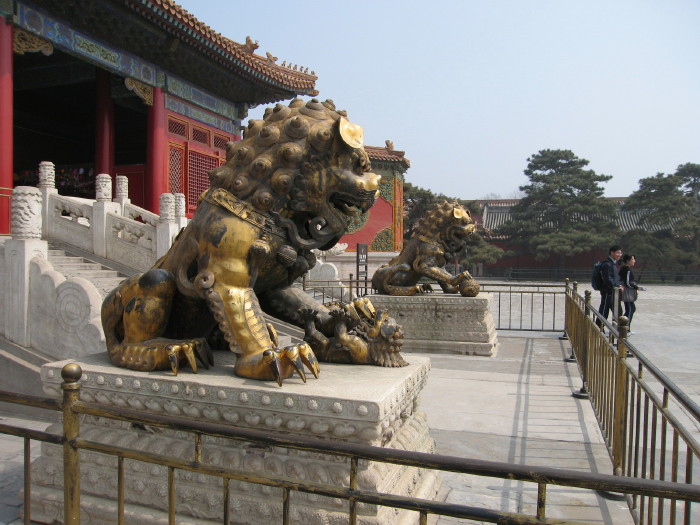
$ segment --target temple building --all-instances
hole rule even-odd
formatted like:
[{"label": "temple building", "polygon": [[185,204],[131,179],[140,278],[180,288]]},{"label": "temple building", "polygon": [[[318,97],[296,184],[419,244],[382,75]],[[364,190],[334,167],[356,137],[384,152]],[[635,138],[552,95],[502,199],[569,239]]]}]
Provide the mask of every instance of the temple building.
[{"label": "temple building", "polygon": [[128,176],[131,202],[157,212],[160,193],[185,193],[188,211],[192,212],[202,191],[209,185],[207,172],[225,161],[225,143],[241,139],[241,124],[250,107],[290,99],[300,95],[316,95],[316,75],[307,68],[281,64],[268,52],[266,58],[255,53],[258,44],[248,37],[243,45],[223,37],[170,0],[0,0],[0,189],[0,234],[9,232],[9,194],[15,185],[36,185],[38,163],[47,160],[56,164],[56,184],[60,194],[94,198],[95,176],[99,173]]},{"label": "temple building", "polygon": [[373,172],[381,175],[380,190],[380,196],[375,204],[368,212],[357,217],[350,225],[348,232],[339,242],[348,244],[347,252],[355,252],[357,244],[367,244],[370,251],[375,252],[400,252],[403,246],[403,194],[404,176],[410,165],[410,161],[405,156],[405,152],[396,150],[392,142],[387,139],[385,147],[365,146],[366,151],[370,159]]}]

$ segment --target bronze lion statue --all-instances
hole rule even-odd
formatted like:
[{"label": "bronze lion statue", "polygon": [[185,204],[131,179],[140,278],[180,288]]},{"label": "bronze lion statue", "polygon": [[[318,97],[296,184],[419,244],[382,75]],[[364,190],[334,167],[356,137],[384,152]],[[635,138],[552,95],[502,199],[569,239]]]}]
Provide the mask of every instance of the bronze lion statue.
[{"label": "bronze lion statue", "polygon": [[[223,346],[237,354],[233,373],[243,377],[279,382],[297,372],[305,382],[305,366],[318,378],[319,364],[310,344],[304,343],[280,348],[274,327],[265,322],[262,312],[309,329],[309,312],[314,312],[311,340],[317,348],[327,348],[329,339],[338,340],[337,334],[351,331],[352,327],[338,328],[339,316],[291,284],[316,264],[312,249],[327,250],[338,242],[353,215],[366,212],[376,201],[380,176],[370,172],[370,163],[363,146],[363,129],[347,120],[346,112],[337,110],[332,101],[294,99],[288,106],[281,104],[267,110],[263,120],[251,120],[241,142],[227,145],[227,162],[209,173],[211,187],[203,193],[193,219],[177,236],[170,250],[148,271],[123,282],[105,298],[101,312],[109,357],[115,365],[138,370],[171,369],[176,373],[184,363],[196,371],[198,361],[206,367],[213,363],[210,346]],[[324,353],[323,357],[340,362],[383,364],[371,351],[370,342],[359,335],[343,350]],[[391,324],[382,319],[386,331]],[[393,330],[394,339],[403,332]]]},{"label": "bronze lion statue", "polygon": [[400,254],[375,272],[372,278],[372,286],[379,294],[411,296],[417,293],[431,292],[433,288],[428,284],[418,284],[419,280],[424,277],[436,281],[445,293],[459,293],[464,296],[473,297],[479,294],[480,286],[467,271],[452,275],[443,268],[447,262],[464,249],[468,238],[476,230],[470,212],[457,203],[444,202],[436,206],[420,219],[412,237],[405,245]]}]

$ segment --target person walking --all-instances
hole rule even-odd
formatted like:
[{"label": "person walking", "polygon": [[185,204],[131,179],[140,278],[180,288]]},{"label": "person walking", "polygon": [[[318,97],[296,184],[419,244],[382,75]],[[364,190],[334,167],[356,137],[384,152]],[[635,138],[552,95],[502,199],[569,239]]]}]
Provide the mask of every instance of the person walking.
[{"label": "person walking", "polygon": [[[614,245],[609,248],[609,254],[607,259],[601,265],[601,270],[602,283],[600,288],[601,300],[599,308],[599,312],[602,318],[607,319],[610,312],[613,307],[614,295],[615,288],[622,290],[619,276],[619,272],[616,263],[622,256],[622,248],[618,245]],[[604,326],[600,320],[596,320],[596,323],[602,331]]]},{"label": "person walking", "polygon": [[636,306],[635,302],[639,291],[645,291],[646,288],[638,286],[634,279],[632,268],[636,265],[636,257],[631,254],[626,254],[621,258],[622,266],[620,270],[620,281],[623,285],[623,289],[621,295],[621,299],[624,304],[624,314],[628,319],[628,335],[632,335],[631,324],[633,316],[636,310]]}]

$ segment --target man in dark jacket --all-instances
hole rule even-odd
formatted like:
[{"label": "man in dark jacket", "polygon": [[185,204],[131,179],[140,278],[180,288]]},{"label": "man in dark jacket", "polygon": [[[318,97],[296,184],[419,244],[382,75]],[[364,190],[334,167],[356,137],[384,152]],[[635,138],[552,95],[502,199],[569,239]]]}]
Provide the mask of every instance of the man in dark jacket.
[{"label": "man in dark jacket", "polygon": [[[614,295],[615,288],[622,290],[622,285],[619,278],[619,271],[617,263],[622,256],[622,249],[619,245],[614,245],[609,248],[609,256],[603,263],[601,267],[602,279],[602,285],[600,289],[601,301],[599,308],[599,312],[603,318],[607,319],[610,311],[613,307]],[[602,329],[602,324],[598,322],[597,323]]]}]

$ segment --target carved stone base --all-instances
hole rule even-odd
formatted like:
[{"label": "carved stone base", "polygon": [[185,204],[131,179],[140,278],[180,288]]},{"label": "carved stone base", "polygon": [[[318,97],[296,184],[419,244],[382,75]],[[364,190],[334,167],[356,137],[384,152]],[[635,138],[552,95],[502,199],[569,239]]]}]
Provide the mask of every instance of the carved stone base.
[{"label": "carved stone base", "polygon": [[[244,427],[367,444],[405,450],[432,452],[434,448],[424,413],[417,410],[419,393],[426,383],[430,360],[420,356],[409,357],[410,366],[398,369],[321,363],[320,379],[309,378],[305,385],[297,378],[287,379],[281,389],[275,383],[247,380],[232,376],[234,354],[216,353],[216,366],[195,375],[184,369],[177,377],[167,372],[136,372],[112,366],[104,353],[87,357],[80,362],[83,372],[81,400]],[[347,487],[349,482],[349,460],[322,454],[207,437],[202,439],[202,463],[251,472]],[[85,416],[81,421],[81,436],[86,439],[167,454],[175,458],[193,460],[195,443],[191,435],[163,429],[135,427],[129,424]],[[126,522],[138,524],[167,523],[167,468],[125,459]],[[117,458],[83,451],[81,455],[81,506],[84,523],[116,523]],[[177,523],[221,523],[223,516],[223,492],[221,479],[184,471],[176,471],[175,487]],[[433,499],[439,487],[439,479],[432,471],[365,461],[359,461],[358,488],[405,496]],[[62,448],[44,444],[41,457],[32,464],[32,520],[47,523],[62,519]],[[230,488],[232,517],[237,524],[281,523],[282,489],[231,480]],[[292,491],[291,496],[291,522],[303,525],[348,523],[348,502]],[[360,503],[357,508],[358,522],[365,525],[418,524],[418,514]],[[41,371],[46,394],[60,396],[60,370],[68,361],[45,364]]]},{"label": "carved stone base", "polygon": [[456,295],[436,293],[408,297],[404,296],[376,295],[369,296],[376,309],[385,309],[403,326],[405,333],[405,340],[402,351],[448,353],[487,356],[496,355],[498,347],[497,335],[491,311],[492,294],[482,292],[476,297],[464,297]]}]

